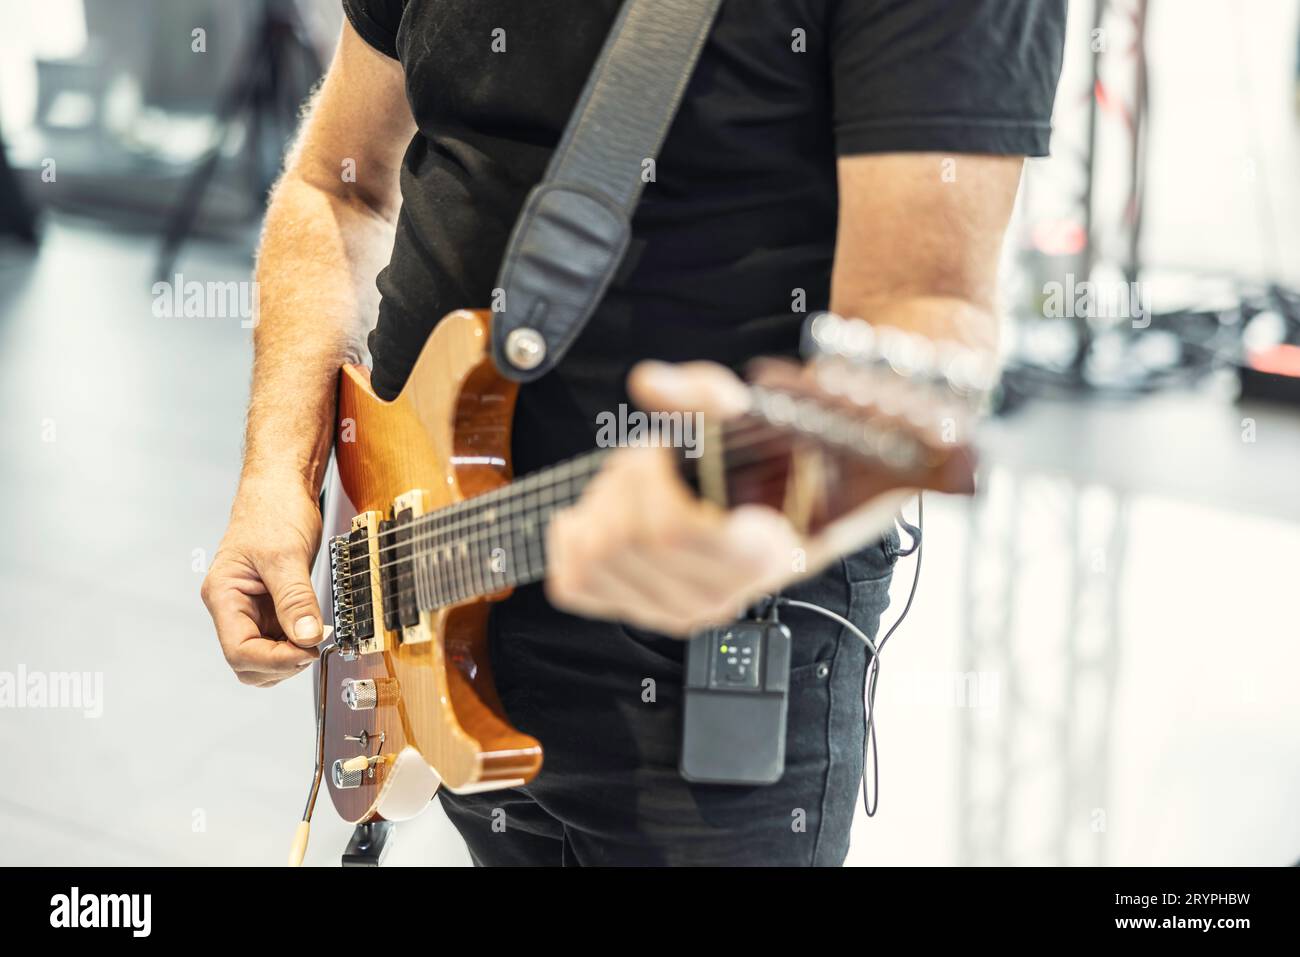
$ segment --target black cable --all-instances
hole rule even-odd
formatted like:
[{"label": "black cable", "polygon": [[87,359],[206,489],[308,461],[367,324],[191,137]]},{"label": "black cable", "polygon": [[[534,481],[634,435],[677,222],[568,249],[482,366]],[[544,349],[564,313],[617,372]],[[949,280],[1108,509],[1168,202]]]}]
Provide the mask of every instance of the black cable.
[{"label": "black cable", "polygon": [[[916,554],[916,562],[913,581],[903,610],[877,645],[854,623],[830,610],[811,603],[775,596],[768,610],[771,620],[776,620],[776,608],[781,605],[800,608],[834,620],[858,636],[868,648],[871,658],[864,672],[862,693],[865,700],[862,785],[864,809],[868,817],[874,817],[879,803],[879,775],[877,741],[874,714],[875,695],[880,671],[880,653],[909,613],[918,589],[921,566],[923,533],[923,494],[918,492],[918,521],[914,527],[900,517],[899,522],[912,539],[912,547],[899,553],[903,555]],[[869,766],[872,771],[871,788],[866,774]],[[869,796],[875,793],[875,801]]]},{"label": "black cable", "polygon": [[[879,804],[879,770],[877,745],[878,737],[875,727],[874,708],[876,691],[880,670],[880,655],[885,645],[897,630],[909,613],[918,589],[923,549],[923,494],[918,492],[918,517],[913,541],[916,558],[913,581],[904,607],[899,616],[880,641],[873,656],[873,666],[864,675],[864,694],[867,702],[864,720],[863,787],[863,806],[868,817],[874,817]],[[867,771],[869,755],[871,764],[874,801],[869,797]]]}]

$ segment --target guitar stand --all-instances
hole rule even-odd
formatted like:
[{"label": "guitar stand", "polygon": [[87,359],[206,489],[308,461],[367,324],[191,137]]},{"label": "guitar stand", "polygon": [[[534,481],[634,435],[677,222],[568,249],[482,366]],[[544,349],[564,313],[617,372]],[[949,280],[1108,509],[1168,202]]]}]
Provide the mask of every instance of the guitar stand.
[{"label": "guitar stand", "polygon": [[341,866],[346,867],[376,867],[380,865],[390,845],[394,824],[388,821],[378,820],[357,825],[341,859]]}]

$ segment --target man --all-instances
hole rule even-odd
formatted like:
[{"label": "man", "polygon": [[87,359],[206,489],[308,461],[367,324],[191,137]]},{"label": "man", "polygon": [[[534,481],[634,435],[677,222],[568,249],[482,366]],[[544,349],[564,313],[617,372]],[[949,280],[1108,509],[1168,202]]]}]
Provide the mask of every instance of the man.
[{"label": "man", "polygon": [[[634,364],[633,396],[643,405],[729,411],[738,386],[728,371],[757,355],[795,353],[804,314],[825,308],[994,353],[998,332],[993,307],[996,266],[1025,156],[1045,153],[1064,30],[1064,4],[1050,0],[729,0],[724,4],[635,219],[633,243],[606,300],[558,369],[520,391],[513,458],[519,475],[592,447],[599,413],[617,409]],[[321,532],[316,497],[330,448],[336,369],[366,356],[366,331],[377,392],[395,396],[437,318],[455,308],[488,305],[506,241],[527,192],[540,178],[617,11],[617,0],[343,0],[349,23],[269,208],[257,272],[262,292],[245,462],[230,524],[203,591],[227,659],[243,682],[268,687],[312,663],[323,631],[308,572]],[[549,535],[550,579],[498,605],[491,619],[494,671],[511,722],[546,743],[546,767],[524,789],[441,799],[478,864],[840,864],[845,857],[862,759],[865,650],[857,639],[814,615],[789,613],[794,646],[785,776],[765,789],[688,785],[677,772],[682,646],[673,641],[777,588],[851,618],[870,635],[877,631],[899,542],[897,534],[833,562],[771,511],[745,508],[726,516],[690,498],[661,450],[621,450]],[[792,552],[807,545],[816,576],[796,582]]]}]

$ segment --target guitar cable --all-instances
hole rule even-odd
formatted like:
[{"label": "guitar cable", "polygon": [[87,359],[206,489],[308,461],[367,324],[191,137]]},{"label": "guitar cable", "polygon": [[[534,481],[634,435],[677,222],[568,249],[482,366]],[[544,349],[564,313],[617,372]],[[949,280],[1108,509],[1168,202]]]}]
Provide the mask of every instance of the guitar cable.
[{"label": "guitar cable", "polygon": [[315,765],[312,784],[302,818],[298,825],[287,863],[292,867],[302,866],[310,834],[310,824],[322,781],[325,765],[325,728],[329,657],[337,650],[337,644],[330,643],[320,651]]},{"label": "guitar cable", "polygon": [[[874,817],[879,805],[879,768],[877,744],[878,740],[874,714],[875,699],[880,671],[880,653],[910,612],[919,584],[922,554],[923,494],[918,492],[917,524],[913,525],[899,516],[898,523],[909,535],[912,544],[906,549],[898,552],[899,558],[915,554],[916,560],[913,579],[905,605],[898,617],[877,644],[856,625],[845,617],[818,605],[776,595],[769,607],[770,620],[777,621],[777,606],[794,607],[821,615],[835,621],[861,639],[871,653],[871,660],[864,671],[862,693],[865,703],[862,781],[863,807],[868,818]],[[867,778],[871,768],[871,780]]]}]

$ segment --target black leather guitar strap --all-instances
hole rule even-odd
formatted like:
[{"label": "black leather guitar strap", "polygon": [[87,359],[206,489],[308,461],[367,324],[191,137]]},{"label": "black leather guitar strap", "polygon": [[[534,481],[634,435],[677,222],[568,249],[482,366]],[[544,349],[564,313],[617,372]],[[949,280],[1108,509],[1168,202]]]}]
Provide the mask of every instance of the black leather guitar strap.
[{"label": "black leather guitar strap", "polygon": [[722,0],[626,0],[620,12],[541,183],[531,191],[510,240],[498,280],[493,323],[493,360],[502,374],[521,383],[537,379],[556,366],[601,301],[627,249],[631,232],[631,219],[642,192],[647,161],[655,160],[674,118]]}]

